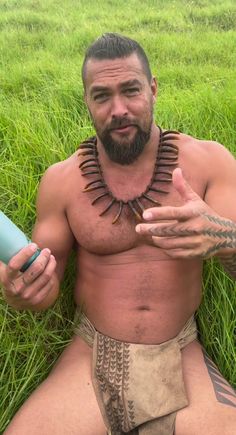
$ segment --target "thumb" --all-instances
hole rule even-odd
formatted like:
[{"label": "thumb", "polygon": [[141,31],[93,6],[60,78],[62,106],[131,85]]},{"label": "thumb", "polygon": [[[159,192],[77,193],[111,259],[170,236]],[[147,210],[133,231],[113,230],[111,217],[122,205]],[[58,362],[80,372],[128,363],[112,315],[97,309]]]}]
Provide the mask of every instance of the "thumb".
[{"label": "thumb", "polygon": [[173,171],[172,175],[172,179],[173,185],[180,195],[182,199],[186,202],[190,201],[194,201],[200,199],[198,195],[192,188],[188,183],[183,176],[181,168],[177,168]]}]

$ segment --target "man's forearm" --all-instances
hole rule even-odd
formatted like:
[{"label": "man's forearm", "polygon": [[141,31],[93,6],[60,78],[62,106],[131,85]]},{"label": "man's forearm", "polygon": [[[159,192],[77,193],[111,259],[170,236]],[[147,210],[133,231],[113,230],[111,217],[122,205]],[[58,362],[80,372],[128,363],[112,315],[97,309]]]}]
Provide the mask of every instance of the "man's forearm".
[{"label": "man's forearm", "polygon": [[208,220],[222,227],[216,231],[211,228],[210,235],[217,239],[217,246],[219,250],[217,254],[216,254],[224,268],[229,275],[236,280],[236,224],[229,220],[220,217],[205,215]]}]

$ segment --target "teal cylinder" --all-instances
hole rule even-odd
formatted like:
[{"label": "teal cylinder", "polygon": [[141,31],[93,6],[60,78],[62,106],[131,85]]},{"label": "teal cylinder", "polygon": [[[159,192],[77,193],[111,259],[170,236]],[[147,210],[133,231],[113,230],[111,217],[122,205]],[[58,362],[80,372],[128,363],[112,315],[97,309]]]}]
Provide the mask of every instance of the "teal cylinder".
[{"label": "teal cylinder", "polygon": [[[26,236],[4,213],[0,211],[0,260],[6,264],[8,264],[11,258],[19,252],[23,248],[32,242]],[[39,248],[22,267],[21,270],[23,272],[27,269],[38,256],[40,252]]]}]

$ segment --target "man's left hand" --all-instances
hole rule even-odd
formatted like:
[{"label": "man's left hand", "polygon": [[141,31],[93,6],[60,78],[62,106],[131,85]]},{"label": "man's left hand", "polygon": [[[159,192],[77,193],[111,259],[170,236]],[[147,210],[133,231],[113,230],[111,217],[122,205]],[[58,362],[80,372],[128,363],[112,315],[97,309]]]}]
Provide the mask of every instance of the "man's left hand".
[{"label": "man's left hand", "polygon": [[172,179],[173,185],[180,195],[183,201],[184,205],[180,206],[166,206],[151,208],[144,211],[143,217],[148,223],[140,224],[136,226],[136,230],[139,234],[152,236],[153,242],[156,246],[164,250],[169,257],[178,258],[191,258],[195,257],[208,258],[231,246],[232,239],[236,240],[236,224],[228,219],[220,217],[217,213],[208,206],[191,187],[184,178],[180,168],[176,168],[173,172]]}]

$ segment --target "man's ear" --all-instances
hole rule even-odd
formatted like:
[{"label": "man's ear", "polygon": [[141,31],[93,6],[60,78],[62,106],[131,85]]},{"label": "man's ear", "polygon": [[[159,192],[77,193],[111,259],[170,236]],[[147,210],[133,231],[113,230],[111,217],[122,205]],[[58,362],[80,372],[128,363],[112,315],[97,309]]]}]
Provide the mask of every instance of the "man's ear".
[{"label": "man's ear", "polygon": [[155,77],[152,77],[151,84],[151,89],[153,97],[153,103],[155,103],[157,98],[158,92],[158,85],[157,81]]}]

